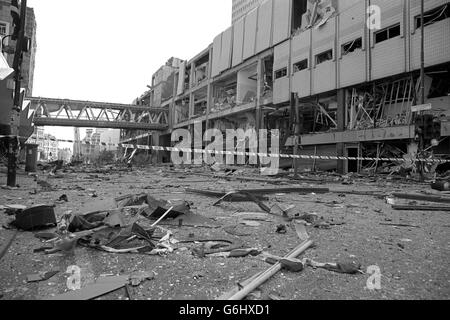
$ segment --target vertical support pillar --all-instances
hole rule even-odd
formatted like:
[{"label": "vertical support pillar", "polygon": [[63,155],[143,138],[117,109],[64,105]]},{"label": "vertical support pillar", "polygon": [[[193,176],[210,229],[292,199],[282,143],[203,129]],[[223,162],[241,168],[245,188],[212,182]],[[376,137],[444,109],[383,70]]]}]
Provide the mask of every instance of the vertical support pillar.
[{"label": "vertical support pillar", "polygon": [[208,81],[207,90],[207,108],[206,119],[205,128],[207,131],[210,127],[210,121],[209,119],[213,102],[213,98],[214,90],[212,78],[212,57],[213,55],[212,46],[209,50],[208,74],[207,77]]},{"label": "vertical support pillar", "polygon": [[207,91],[207,108],[205,122],[205,130],[208,130],[210,127],[210,116],[213,98],[213,86],[212,81],[208,80]]},{"label": "vertical support pillar", "polygon": [[[153,155],[152,158],[152,164],[155,165],[160,164],[162,161],[162,152],[160,151],[155,150]],[[154,132],[151,138],[153,147],[154,146],[160,146],[160,133],[158,132]]]},{"label": "vertical support pillar", "polygon": [[[301,134],[303,130],[303,118],[300,111],[299,98],[297,92],[294,97],[294,106],[293,111],[294,111],[291,117],[291,119],[293,115],[295,117],[295,121],[294,122],[295,126],[294,149],[294,155],[299,155],[299,149],[301,141],[300,142],[301,136]],[[294,177],[297,178],[298,176],[299,165],[299,161],[298,159],[294,159]]]},{"label": "vertical support pillar", "polygon": [[[345,122],[347,110],[346,101],[346,93],[345,89],[339,89],[337,92],[337,99],[338,107],[337,116],[338,132],[341,132],[345,131]],[[337,143],[337,157],[341,157],[345,156],[345,143]],[[338,170],[337,171],[341,174],[345,174],[345,160],[338,160],[337,166]]]},{"label": "vertical support pillar", "polygon": [[255,128],[259,134],[259,130],[263,129],[262,126],[262,103],[263,85],[264,79],[263,75],[262,60],[258,58],[257,67],[257,90],[256,101]]},{"label": "vertical support pillar", "polygon": [[195,71],[195,63],[192,63],[191,66],[189,81],[188,85],[190,94],[189,93],[190,98],[189,113],[189,119],[193,119],[192,118],[194,115],[195,109],[194,111],[195,106],[194,101],[195,103],[195,97],[192,91],[193,85],[193,79],[195,74],[194,69]]}]

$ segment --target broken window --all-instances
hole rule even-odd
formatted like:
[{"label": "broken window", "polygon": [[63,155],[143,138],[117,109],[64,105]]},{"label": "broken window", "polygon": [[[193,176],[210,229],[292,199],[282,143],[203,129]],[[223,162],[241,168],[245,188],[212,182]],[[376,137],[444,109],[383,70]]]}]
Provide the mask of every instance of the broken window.
[{"label": "broken window", "polygon": [[206,115],[208,102],[207,101],[207,89],[205,88],[198,91],[194,94],[194,116],[201,116]]},{"label": "broken window", "polygon": [[294,73],[304,70],[308,68],[308,59],[305,59],[301,61],[296,63],[293,65],[294,69]]},{"label": "broken window", "polygon": [[175,120],[177,124],[185,121],[189,119],[189,109],[190,101],[189,97],[186,97],[181,100],[176,102],[175,105],[175,114],[176,120]]},{"label": "broken window", "polygon": [[235,74],[228,78],[221,81],[215,84],[213,91],[213,102],[211,108],[211,113],[213,113],[232,108],[236,106],[237,92],[237,75]]},{"label": "broken window", "polygon": [[400,23],[396,24],[396,25],[386,28],[375,33],[375,43],[380,43],[399,36],[401,35],[401,30]]},{"label": "broken window", "polygon": [[209,64],[209,54],[206,54],[206,55],[195,62],[195,70],[194,68],[195,75],[193,83],[194,86],[199,84],[201,83],[208,78]]},{"label": "broken window", "polygon": [[329,61],[333,59],[333,52],[331,49],[317,55],[316,56],[316,65],[318,65],[327,61]]},{"label": "broken window", "polygon": [[427,81],[431,82],[429,93],[426,98],[430,99],[444,97],[445,97],[450,95],[450,70],[442,70],[430,71],[426,76],[426,83]]},{"label": "broken window", "polygon": [[191,69],[187,67],[185,69],[184,82],[184,86],[185,90],[189,90],[190,88],[190,79]]},{"label": "broken window", "polygon": [[302,27],[302,19],[303,15],[307,12],[308,1],[306,0],[294,0],[293,2],[292,15],[292,30],[294,31]]},{"label": "broken window", "polygon": [[342,45],[342,56],[344,56],[357,50],[361,50],[362,48],[362,39],[361,37],[359,38]]},{"label": "broken window", "polygon": [[263,63],[263,76],[264,80],[263,91],[263,96],[266,97],[272,95],[273,79],[273,65],[274,61],[273,60],[273,56],[270,56],[270,57],[264,60]]},{"label": "broken window", "polygon": [[280,69],[276,71],[275,72],[275,79],[279,79],[283,77],[286,77],[287,75],[287,67]]},{"label": "broken window", "polygon": [[[425,27],[429,25],[433,24],[439,21],[441,21],[450,17],[450,3],[448,3],[444,5],[429,11],[424,14],[424,25]],[[422,24],[421,23],[421,15],[419,15],[415,17],[415,23],[416,29],[421,28]]]}]

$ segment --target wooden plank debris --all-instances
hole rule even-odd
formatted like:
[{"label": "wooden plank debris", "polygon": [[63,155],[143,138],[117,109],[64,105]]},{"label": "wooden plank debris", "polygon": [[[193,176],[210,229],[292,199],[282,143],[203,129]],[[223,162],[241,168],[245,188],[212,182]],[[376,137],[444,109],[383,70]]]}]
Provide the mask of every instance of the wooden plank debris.
[{"label": "wooden plank debris", "polygon": [[407,205],[394,205],[391,207],[395,210],[402,211],[425,211],[446,212],[450,212],[450,207],[427,206]]},{"label": "wooden plank debris", "polygon": [[400,199],[423,201],[439,203],[450,203],[450,197],[443,197],[427,195],[413,194],[408,194],[394,193],[393,196]]},{"label": "wooden plank debris", "polygon": [[380,223],[380,225],[387,226],[399,227],[416,228],[420,228],[420,226],[411,225],[407,224],[396,224],[384,223]]},{"label": "wooden plank debris", "polygon": [[207,196],[213,197],[222,198],[229,194],[231,194],[236,198],[247,201],[249,197],[244,194],[250,194],[259,198],[261,198],[261,195],[280,194],[294,193],[303,194],[309,194],[313,193],[318,194],[325,194],[330,192],[330,189],[326,188],[310,188],[294,187],[289,188],[280,188],[256,189],[234,190],[232,192],[227,193],[225,192],[219,192],[208,190],[190,189],[186,189],[186,192],[190,193],[194,193],[201,194]]}]

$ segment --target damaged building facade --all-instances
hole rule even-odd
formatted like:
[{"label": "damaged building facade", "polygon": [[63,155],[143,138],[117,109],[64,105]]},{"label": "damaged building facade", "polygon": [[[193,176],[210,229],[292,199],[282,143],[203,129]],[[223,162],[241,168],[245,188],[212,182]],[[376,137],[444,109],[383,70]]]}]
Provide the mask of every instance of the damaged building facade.
[{"label": "damaged building facade", "polygon": [[[159,146],[170,146],[171,132],[176,129],[189,129],[195,135],[194,123],[202,123],[203,131],[210,128],[225,129],[280,129],[281,153],[304,155],[357,158],[415,158],[419,150],[424,149],[436,156],[446,158],[450,156],[450,47],[450,2],[443,0],[425,0],[425,106],[421,106],[421,27],[421,0],[349,0],[343,1],[321,0],[266,0],[234,22],[231,27],[215,37],[211,45],[188,62],[173,58],[162,68],[167,70],[162,77],[155,73],[151,89],[134,102],[152,108],[168,108],[170,129],[166,133],[122,132],[122,143]],[[381,170],[387,163],[347,159],[343,160],[300,160],[297,165],[303,170],[337,170],[342,173]],[[379,28],[370,28],[371,6],[377,6],[381,11]],[[159,152],[155,161],[170,161],[170,155]],[[293,166],[292,160],[287,159],[281,162],[282,167],[289,168]]]}]

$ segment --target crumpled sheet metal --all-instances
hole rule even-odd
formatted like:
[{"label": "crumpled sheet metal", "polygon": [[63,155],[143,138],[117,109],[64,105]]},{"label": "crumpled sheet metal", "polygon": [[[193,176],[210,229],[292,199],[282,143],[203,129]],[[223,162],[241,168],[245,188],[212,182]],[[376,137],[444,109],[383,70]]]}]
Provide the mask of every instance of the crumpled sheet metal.
[{"label": "crumpled sheet metal", "polygon": [[121,254],[130,253],[138,254],[159,255],[170,253],[174,251],[172,245],[174,241],[170,232],[163,234],[156,235],[158,230],[160,234],[161,232],[160,228],[153,228],[146,230],[136,223],[129,227],[122,229],[112,229],[112,228],[100,231],[80,240],[81,245],[111,253]]}]

